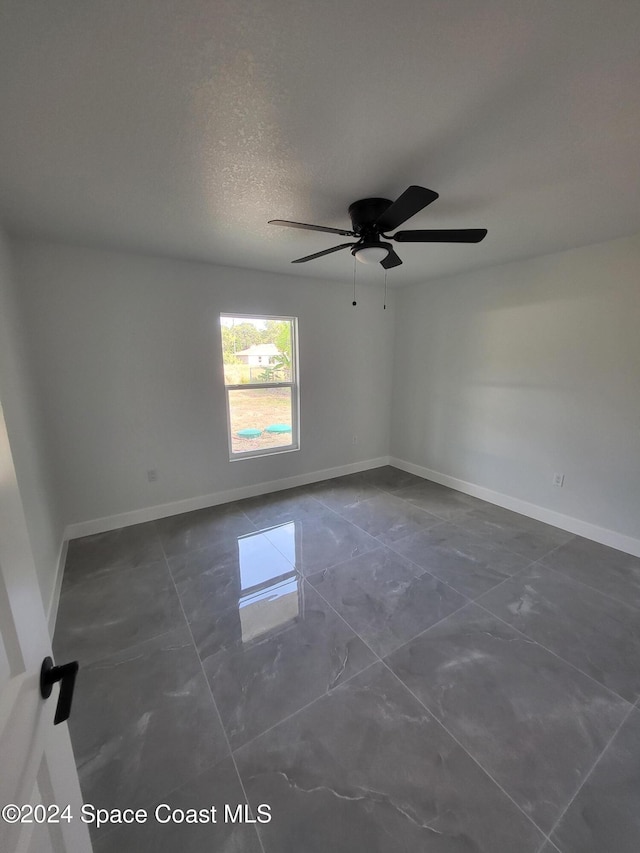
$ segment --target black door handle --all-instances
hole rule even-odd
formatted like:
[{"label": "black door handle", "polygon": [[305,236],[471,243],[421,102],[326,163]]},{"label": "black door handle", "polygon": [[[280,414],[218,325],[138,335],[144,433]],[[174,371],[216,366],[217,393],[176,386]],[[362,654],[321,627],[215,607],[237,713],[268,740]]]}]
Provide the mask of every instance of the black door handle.
[{"label": "black door handle", "polygon": [[43,699],[47,699],[51,695],[53,684],[59,681],[61,682],[59,696],[54,719],[54,726],[69,719],[76,677],[79,667],[78,661],[74,661],[61,666],[55,666],[51,657],[47,656],[43,661],[40,676],[40,692]]}]

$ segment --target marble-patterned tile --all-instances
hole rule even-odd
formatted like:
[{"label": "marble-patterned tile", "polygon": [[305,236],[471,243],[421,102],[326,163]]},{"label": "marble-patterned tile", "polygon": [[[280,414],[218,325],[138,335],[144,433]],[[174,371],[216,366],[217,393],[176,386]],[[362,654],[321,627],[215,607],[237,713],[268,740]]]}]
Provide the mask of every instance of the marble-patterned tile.
[{"label": "marble-patterned tile", "polygon": [[[483,502],[482,506],[476,508],[474,515],[470,517],[474,521],[469,521],[469,527],[477,527],[477,531],[486,534],[499,533],[502,528],[508,529],[515,528],[527,530],[535,530],[540,527],[547,527],[544,523],[525,515],[488,502]],[[569,538],[572,534],[566,534]]]},{"label": "marble-patterned tile", "polygon": [[184,617],[166,561],[99,574],[82,582],[63,588],[59,604],[53,645],[57,660],[78,659],[81,665],[112,654],[141,642],[185,625]]},{"label": "marble-patterned tile", "polygon": [[390,494],[384,492],[376,496],[339,510],[340,515],[386,544],[441,523],[440,519],[417,507]]},{"label": "marble-patterned tile", "polygon": [[573,534],[528,517],[491,504],[484,504],[483,506],[455,520],[455,523],[472,533],[490,537],[493,543],[503,545],[532,561],[540,559],[559,546],[565,544],[573,538]]},{"label": "marble-patterned tile", "polygon": [[153,521],[76,539],[69,541],[64,571],[64,586],[67,588],[90,577],[94,577],[115,569],[130,568],[162,560],[165,556]]},{"label": "marble-patterned tile", "polygon": [[255,531],[256,527],[238,507],[238,504],[230,503],[171,516],[154,522],[166,556],[171,557],[202,548],[221,544],[226,540]]},{"label": "marble-patterned tile", "polygon": [[634,710],[611,743],[550,837],[562,853],[604,853],[610,851],[617,853],[636,853],[640,848],[640,762],[640,712]]},{"label": "marble-patterned tile", "polygon": [[577,583],[539,564],[535,564],[479,599],[478,603],[632,703],[640,697],[640,618],[636,609],[603,596],[595,590]]},{"label": "marble-patterned tile", "polygon": [[244,499],[236,504],[259,529],[300,518],[310,514],[315,515],[325,511],[325,507],[310,494],[307,487],[298,487],[252,498]]},{"label": "marble-patterned tile", "polygon": [[419,483],[394,491],[394,495],[421,508],[443,520],[450,521],[456,520],[477,507],[483,506],[484,502],[458,491],[454,490],[431,481],[423,480]]},{"label": "marble-patterned tile", "polygon": [[387,548],[382,547],[333,568],[324,570],[309,577],[309,581],[379,656],[385,655],[465,604],[467,600],[448,586]]},{"label": "marble-patterned tile", "polygon": [[542,562],[561,573],[594,588],[607,595],[640,608],[640,558],[581,537],[575,537],[569,542],[543,558]]},{"label": "marble-patterned tile", "polygon": [[305,487],[308,493],[332,510],[339,510],[349,506],[353,506],[360,502],[380,494],[381,490],[375,485],[362,473],[358,473],[318,482]]},{"label": "marble-patterned tile", "polygon": [[235,753],[240,773],[251,804],[270,803],[274,820],[259,829],[266,853],[352,853],[359,850],[369,853],[418,853],[536,853],[544,837],[486,774],[403,687],[380,662],[368,669]]},{"label": "marble-patterned tile", "polygon": [[258,597],[262,600],[268,596],[269,590],[281,593],[283,583],[296,575],[294,567],[263,533],[251,533],[233,540],[229,539],[219,546],[202,549],[169,559],[169,565],[184,610],[200,655],[206,657],[238,638],[241,629],[239,613]]},{"label": "marble-patterned tile", "polygon": [[382,466],[360,473],[363,480],[385,491],[392,491],[423,483],[425,479],[392,466]]},{"label": "marble-patterned tile", "polygon": [[265,535],[287,559],[289,559],[302,574],[307,575],[336,564],[378,547],[380,543],[374,538],[334,512],[327,510],[319,515],[310,515],[263,531]]},{"label": "marble-patterned tile", "polygon": [[284,623],[280,626],[275,618],[269,620],[269,630],[260,633],[252,623],[247,641],[241,641],[205,659],[203,665],[233,749],[243,744],[369,665],[375,660],[375,656],[350,628],[309,585],[301,580],[297,584],[296,599],[280,611]]},{"label": "marble-patterned tile", "polygon": [[472,603],[389,656],[388,663],[398,676],[545,832],[549,831],[582,782],[628,710],[629,704]]},{"label": "marble-patterned tile", "polygon": [[528,565],[529,561],[502,546],[495,544],[486,538],[471,534],[454,524],[443,522],[436,526],[391,543],[390,547],[447,583],[464,595],[474,599]]},{"label": "marble-patterned tile", "polygon": [[[223,853],[262,853],[255,825],[225,822],[225,804],[231,806],[233,812],[237,805],[244,805],[246,801],[232,758],[228,757],[176,790],[161,796],[144,807],[149,817],[144,824],[119,825],[101,833],[93,841],[93,853],[202,853],[206,851],[219,851]],[[213,805],[215,821],[199,822],[167,820],[177,809],[192,819],[194,809],[211,817]]]},{"label": "marble-patterned tile", "polygon": [[85,802],[109,809],[143,806],[155,797],[188,781],[229,754],[229,748],[193,643],[186,627],[84,667],[79,670],[69,727]]},{"label": "marble-patterned tile", "polygon": [[[243,537],[226,538],[223,543],[172,557],[167,560],[169,568],[187,616],[201,603],[204,610],[212,614],[219,613],[236,604],[241,595],[240,556],[238,541]],[[248,536],[257,536],[284,561],[283,557],[265,537],[260,534],[248,534]]]}]

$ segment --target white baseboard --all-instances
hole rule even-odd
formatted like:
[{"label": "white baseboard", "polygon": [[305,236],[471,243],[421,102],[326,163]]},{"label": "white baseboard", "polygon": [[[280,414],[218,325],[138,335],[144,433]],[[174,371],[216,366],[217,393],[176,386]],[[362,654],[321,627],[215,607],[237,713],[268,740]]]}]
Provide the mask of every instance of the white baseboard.
[{"label": "white baseboard", "polygon": [[629,536],[540,506],[427,468],[390,456],[388,464],[416,475],[529,517],[630,554],[640,557],[640,540]]},{"label": "white baseboard", "polygon": [[65,538],[61,544],[57,561],[55,579],[46,614],[50,639],[53,639],[62,584],[64,567],[68,549],[68,542]]},{"label": "white baseboard", "polygon": [[389,456],[377,458],[299,475],[291,477],[223,491],[206,495],[135,510],[115,515],[69,524],[65,529],[65,541],[154,520],[186,512],[218,505],[312,483],[349,474],[356,473],[389,464]]}]

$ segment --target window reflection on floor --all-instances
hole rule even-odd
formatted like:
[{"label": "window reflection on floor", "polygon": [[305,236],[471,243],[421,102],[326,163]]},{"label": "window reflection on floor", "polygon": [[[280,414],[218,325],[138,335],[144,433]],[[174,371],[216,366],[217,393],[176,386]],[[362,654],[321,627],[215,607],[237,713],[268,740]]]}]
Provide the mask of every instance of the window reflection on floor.
[{"label": "window reflection on floor", "polygon": [[276,633],[293,623],[303,611],[302,604],[302,586],[294,567],[296,556],[296,535],[295,522],[291,521],[270,530],[270,538],[291,565],[290,571],[282,572],[282,564],[275,567],[264,556],[261,545],[264,541],[263,531],[238,538],[238,545],[241,588],[241,596],[239,602],[239,611],[243,643],[248,643],[269,634]]}]

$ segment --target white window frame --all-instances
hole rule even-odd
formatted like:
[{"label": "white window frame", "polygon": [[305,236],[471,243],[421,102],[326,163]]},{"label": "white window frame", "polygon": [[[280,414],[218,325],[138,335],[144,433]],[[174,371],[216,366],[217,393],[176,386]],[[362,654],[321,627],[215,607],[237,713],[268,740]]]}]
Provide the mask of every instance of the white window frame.
[{"label": "white window frame", "polygon": [[[298,354],[298,318],[291,316],[251,314],[245,314],[222,312],[220,318],[269,321],[267,320],[291,322],[291,380],[287,381],[234,384],[227,384],[224,380],[224,354],[222,350],[222,326],[220,322],[220,340],[227,415],[227,429],[229,460],[231,462],[251,458],[255,458],[296,451],[300,450],[300,430]],[[267,388],[290,388],[291,392],[292,429],[291,436],[291,444],[282,447],[264,448],[241,452],[234,452],[233,447],[231,425],[231,408],[229,392],[239,390],[265,389]]]}]

